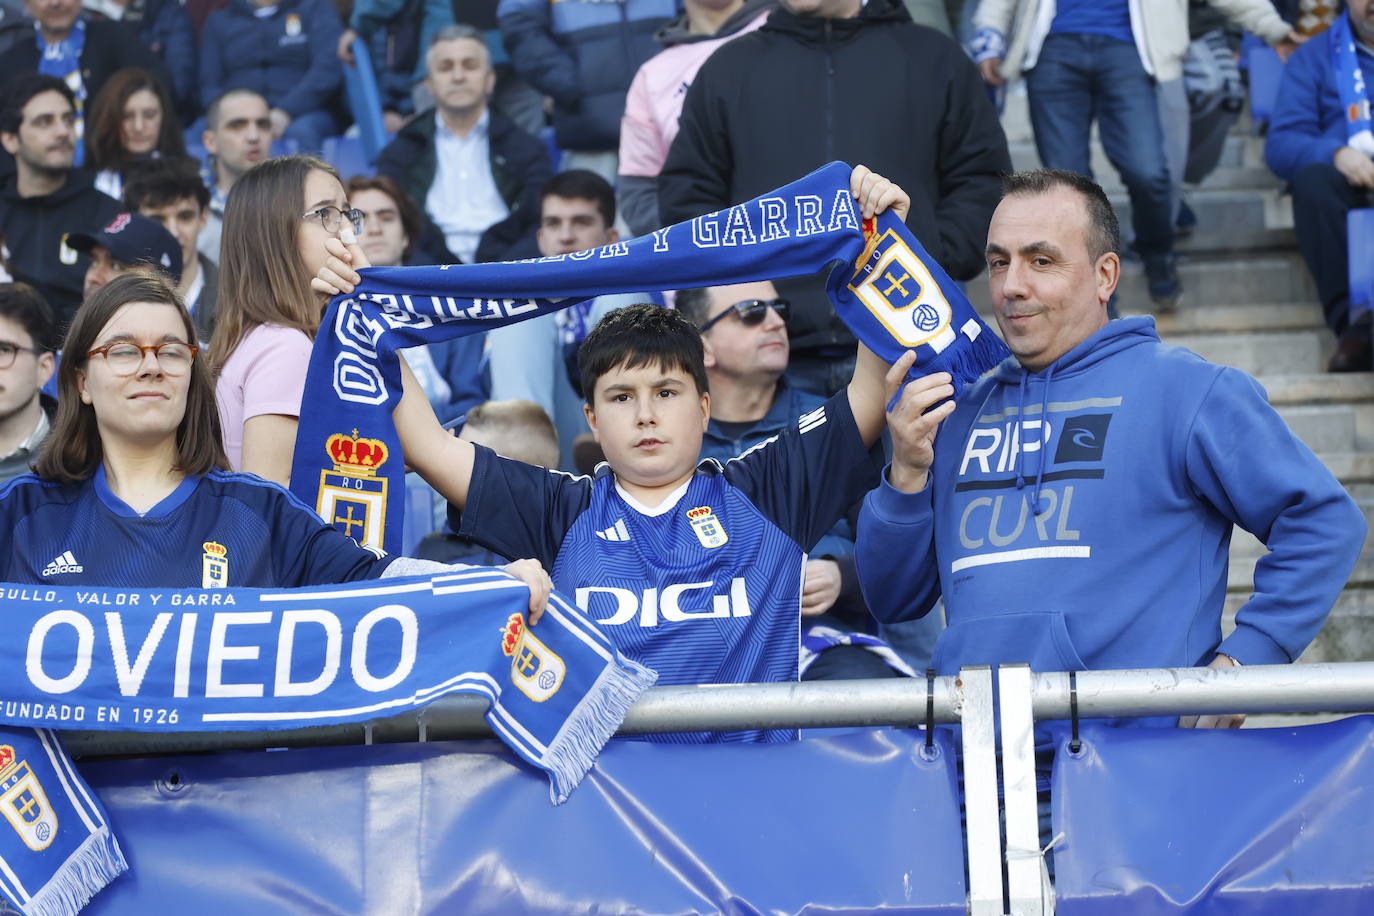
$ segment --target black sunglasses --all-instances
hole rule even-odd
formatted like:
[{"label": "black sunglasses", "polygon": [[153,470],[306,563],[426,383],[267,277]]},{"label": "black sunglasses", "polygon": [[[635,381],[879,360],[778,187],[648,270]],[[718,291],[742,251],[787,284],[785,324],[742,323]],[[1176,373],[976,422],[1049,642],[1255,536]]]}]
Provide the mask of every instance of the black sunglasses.
[{"label": "black sunglasses", "polygon": [[781,319],[786,323],[790,309],[790,302],[783,298],[775,298],[770,300],[752,299],[736,302],[701,326],[700,331],[704,333],[727,316],[734,313],[745,326],[757,326],[763,322],[770,308],[776,311]]}]

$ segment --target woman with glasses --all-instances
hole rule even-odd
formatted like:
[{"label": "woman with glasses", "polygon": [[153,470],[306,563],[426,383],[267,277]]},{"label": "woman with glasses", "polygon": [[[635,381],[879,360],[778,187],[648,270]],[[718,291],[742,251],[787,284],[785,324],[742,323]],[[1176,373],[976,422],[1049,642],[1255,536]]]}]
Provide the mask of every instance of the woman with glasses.
[{"label": "woman with glasses", "polygon": [[324,243],[348,224],[356,234],[362,227],[362,214],[351,208],[336,171],[321,160],[307,156],[286,156],[265,161],[240,177],[229,194],[224,215],[216,328],[209,348],[229,466],[285,485],[289,479],[301,401],[312,342],[328,298],[310,290],[310,281],[329,257]]},{"label": "woman with glasses", "polygon": [[[127,274],[102,287],[79,310],[68,334],[58,375],[59,404],[52,431],[31,474],[22,475],[0,489],[0,526],[11,535],[0,553],[0,581],[68,585],[124,585],[144,587],[294,587],[436,571],[438,564],[376,555],[328,525],[281,487],[248,475],[227,472],[212,382],[185,306],[163,279],[145,274]],[[548,594],[548,578],[536,562],[525,560],[504,568],[531,587],[531,613],[541,608]]]}]

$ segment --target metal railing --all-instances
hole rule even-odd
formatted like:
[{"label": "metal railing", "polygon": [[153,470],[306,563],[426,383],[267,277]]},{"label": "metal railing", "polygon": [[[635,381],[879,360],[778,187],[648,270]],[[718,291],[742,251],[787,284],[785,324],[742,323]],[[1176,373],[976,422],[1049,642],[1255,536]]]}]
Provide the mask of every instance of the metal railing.
[{"label": "metal railing", "polygon": [[[1034,723],[1070,719],[1075,703],[1079,719],[1241,713],[1374,711],[1374,661],[1346,663],[1219,668],[1149,669],[1079,672],[1071,676],[1065,672],[1034,673],[1026,665],[1004,665],[998,670],[996,707],[992,667],[965,667],[958,676],[748,685],[673,686],[648,689],[626,716],[617,734],[628,735],[686,731],[873,726],[913,727],[929,723],[961,723],[970,913],[974,916],[1002,916],[1007,910],[1027,916],[1050,916],[1054,904],[1044,894],[1038,850],[1039,840],[1035,790]],[[450,695],[420,711],[359,724],[257,732],[158,733],[64,731],[66,747],[76,756],[133,756],[279,747],[302,747],[492,737],[483,717],[488,702],[480,697]],[[1003,801],[999,804],[997,763],[999,730]]]}]

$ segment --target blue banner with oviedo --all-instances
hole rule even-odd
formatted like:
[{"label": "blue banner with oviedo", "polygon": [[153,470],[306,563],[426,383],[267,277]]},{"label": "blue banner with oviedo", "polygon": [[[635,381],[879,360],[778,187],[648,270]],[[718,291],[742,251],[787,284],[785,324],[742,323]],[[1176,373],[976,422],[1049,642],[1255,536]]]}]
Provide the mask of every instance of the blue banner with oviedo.
[{"label": "blue banner with oviedo", "polygon": [[491,701],[487,722],[521,757],[549,773],[556,799],[567,796],[637,695],[655,679],[652,672],[621,656],[580,612],[556,594],[538,626],[526,626],[527,588],[500,569],[474,568],[451,574],[299,589],[154,589],[2,585],[9,638],[0,642],[0,723],[45,728],[159,731],[265,730],[370,720],[411,709],[453,692],[479,693]]}]

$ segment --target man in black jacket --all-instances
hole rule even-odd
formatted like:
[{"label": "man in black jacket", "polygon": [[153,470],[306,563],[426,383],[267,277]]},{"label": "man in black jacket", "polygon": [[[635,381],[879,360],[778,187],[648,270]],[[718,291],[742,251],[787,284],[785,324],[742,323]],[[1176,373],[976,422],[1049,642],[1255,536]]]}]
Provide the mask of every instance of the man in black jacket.
[{"label": "man in black jacket", "polygon": [[[727,42],[705,62],[688,92],[677,135],[657,184],[664,226],[751,199],[832,161],[862,162],[901,185],[913,198],[907,224],[939,263],[956,279],[969,280],[981,272],[987,227],[1000,195],[999,175],[1011,169],[1006,140],[977,71],[955,42],[931,29],[914,25],[900,0],[787,0],[759,30]],[[799,384],[825,395],[839,389],[850,378],[855,340],[833,312],[819,280],[779,282],[779,293],[791,301],[792,372]]]},{"label": "man in black jacket", "polygon": [[60,326],[69,321],[82,299],[83,282],[88,260],[66,244],[68,234],[96,231],[121,210],[117,201],[95,190],[88,175],[73,169],[76,140],[74,95],[64,82],[54,77],[32,73],[17,77],[0,87],[0,142],[15,160],[17,171],[0,183],[0,231],[8,251],[8,262],[15,278],[36,287],[55,312]]},{"label": "man in black jacket", "polygon": [[496,79],[482,34],[464,25],[451,25],[438,31],[427,54],[427,84],[436,101],[436,108],[417,115],[381,152],[377,171],[395,180],[425,211],[442,232],[448,249],[463,262],[502,260],[513,247],[532,238],[539,219],[539,191],[552,174],[545,146],[487,104]]},{"label": "man in black jacket", "polygon": [[126,67],[139,67],[152,70],[171,85],[166,69],[161,60],[141,41],[136,24],[82,17],[80,0],[26,0],[26,8],[37,24],[26,39],[20,38],[0,56],[0,86],[21,73],[45,73],[65,79],[74,92],[78,122],[84,108],[90,104],[113,72]]}]

